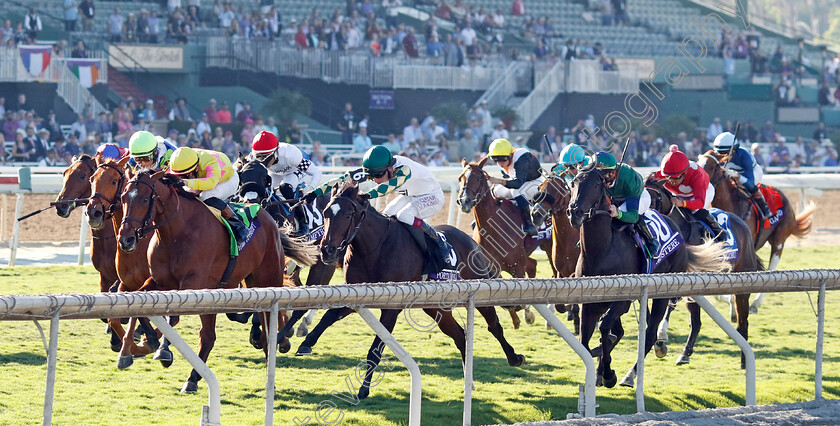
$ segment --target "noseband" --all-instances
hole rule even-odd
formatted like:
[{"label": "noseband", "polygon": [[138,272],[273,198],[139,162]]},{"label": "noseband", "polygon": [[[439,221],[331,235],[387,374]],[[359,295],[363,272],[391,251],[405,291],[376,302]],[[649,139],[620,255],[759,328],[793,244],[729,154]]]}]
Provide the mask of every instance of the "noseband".
[{"label": "noseband", "polygon": [[[595,205],[582,215],[582,223],[587,222],[593,219],[599,215],[605,215],[610,216],[610,212],[608,208],[612,203],[610,198],[606,191],[606,182],[605,178],[601,173],[595,172],[599,178],[602,184],[602,194],[606,203],[607,209],[598,209]],[[578,174],[575,179],[576,181],[583,174]]]},{"label": "noseband", "polygon": [[[143,219],[130,216],[126,216],[122,219],[121,226],[132,222],[139,223],[140,227],[135,227],[134,233],[138,240],[144,238],[148,233],[157,229],[170,220],[166,219],[160,223],[151,225],[153,219],[155,208],[155,202],[159,201],[162,207],[164,206],[162,199],[158,196],[155,185],[138,179],[140,175],[138,176],[129,181],[128,184],[135,183],[145,185],[151,189],[152,193],[150,197],[149,205],[146,213]],[[174,188],[170,187],[176,197],[180,202]],[[175,207],[177,212],[179,205]]]},{"label": "noseband", "polygon": [[[347,231],[344,238],[337,247],[337,251],[340,252],[345,250],[355,237],[359,230],[362,223],[366,217],[367,207],[364,208],[360,206],[353,200],[347,197],[337,197],[332,201],[334,202],[340,199],[344,199],[350,202],[351,206],[353,207],[353,211],[351,215],[351,226],[348,226]],[[353,221],[360,210],[360,212],[358,221],[353,225]]]},{"label": "noseband", "polygon": [[[94,193],[91,197],[93,199],[98,199],[103,206],[104,218],[107,219],[111,217],[115,211],[121,208],[120,198],[125,182],[125,174],[123,170],[113,163],[103,163],[98,166],[98,169],[110,168],[116,171],[120,176],[117,185],[117,189],[114,197],[110,199],[98,192]],[[105,208],[105,201],[109,204],[107,208]]]},{"label": "noseband", "polygon": [[[489,183],[484,189],[484,190],[476,194],[472,200],[465,200],[467,201],[471,201],[473,205],[479,204],[485,196],[489,193],[490,189]],[[460,206],[462,203],[461,197],[465,197],[466,193],[467,187],[468,182],[465,180],[464,186],[461,190],[457,199],[456,200],[456,204]],[[489,179],[489,174],[485,170],[481,169],[485,181]],[[469,170],[472,171],[472,168]]]}]

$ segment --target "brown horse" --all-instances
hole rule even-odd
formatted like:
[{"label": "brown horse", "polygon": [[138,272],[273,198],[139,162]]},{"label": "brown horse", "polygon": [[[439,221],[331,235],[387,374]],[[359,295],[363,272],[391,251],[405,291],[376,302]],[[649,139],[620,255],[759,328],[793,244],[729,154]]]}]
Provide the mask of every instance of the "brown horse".
[{"label": "brown horse", "polygon": [[[385,217],[373,208],[365,194],[360,194],[357,185],[348,185],[343,188],[334,190],[332,198],[325,211],[325,234],[321,243],[322,260],[327,263],[338,262],[338,254],[347,249],[343,261],[345,281],[349,283],[362,283],[420,281],[422,277],[424,255],[405,225],[401,224],[394,218]],[[462,279],[484,279],[496,276],[489,261],[475,241],[458,229],[447,225],[439,225],[434,228],[443,234],[455,252],[459,261],[458,270]],[[423,309],[426,314],[435,319],[438,328],[453,339],[464,360],[465,354],[465,336],[463,328],[456,322],[450,309]],[[517,354],[505,338],[494,307],[475,308],[485,317],[489,330],[501,345],[510,366],[520,366],[524,361],[524,356]],[[372,375],[381,358],[382,340],[377,336],[368,352],[366,377],[359,391],[359,398],[368,397]],[[314,343],[311,339],[321,334],[325,320],[334,322],[353,312],[349,307],[329,310],[307,338],[307,342]],[[388,331],[392,332],[401,309],[382,309],[380,321]]]},{"label": "brown horse", "polygon": [[[664,186],[663,182],[653,179],[651,174],[646,181],[646,189],[651,195],[651,208],[671,218],[677,226],[688,244],[698,245],[703,243],[702,239],[708,237],[697,222],[690,220],[687,212],[673,205],[671,198],[673,196]],[[757,255],[749,226],[739,216],[729,213],[728,218],[729,226],[738,249],[737,258],[732,261],[732,272],[747,272],[764,270],[764,266]],[[675,364],[680,365],[689,363],[700,328],[700,306],[689,297],[686,304],[690,314],[690,332],[683,350]],[[737,331],[748,340],[749,294],[739,294],[734,296],[736,311]],[[667,329],[670,314],[675,303],[671,303],[664,319],[660,325],[656,345],[656,353],[658,357],[663,357],[668,350],[663,345],[667,338]],[[742,352],[742,368],[745,368],[745,359]]]},{"label": "brown horse", "polygon": [[[121,222],[118,234],[118,242],[121,250],[131,252],[137,250],[139,240],[152,234],[147,255],[152,275],[139,290],[190,290],[234,287],[244,280],[248,287],[278,287],[284,285],[284,260],[285,254],[304,265],[314,264],[317,253],[315,248],[292,239],[281,233],[268,213],[261,209],[255,219],[256,225],[249,242],[239,253],[235,266],[225,283],[221,282],[230,258],[230,235],[206,205],[193,194],[178,189],[180,181],[173,178],[164,178],[165,172],[142,171],[127,182],[121,198],[125,215]],[[198,355],[205,363],[215,343],[215,314],[202,315]],[[200,375],[193,369],[181,392],[196,392]],[[261,342],[267,357],[266,336],[267,314],[263,312]],[[289,345],[285,336],[278,336],[278,343]]]},{"label": "brown horse", "polygon": [[[115,263],[115,254],[117,250],[117,244],[113,227],[108,227],[101,229],[92,229],[91,262],[100,275],[99,284],[101,292],[109,292],[110,289],[119,279]],[[87,199],[91,194],[91,187],[90,178],[96,170],[97,164],[95,158],[88,155],[74,156],[70,165],[63,173],[63,187],[56,200],[60,202],[81,199]],[[110,327],[111,341],[111,349],[115,352],[120,351],[122,337],[125,333],[119,319],[108,321]],[[56,205],[56,213],[63,218],[67,218],[78,205],[75,201]]]},{"label": "brown horse", "polygon": [[[550,256],[555,278],[572,277],[574,274],[580,252],[578,245],[579,231],[572,226],[566,214],[569,203],[571,193],[562,177],[552,174],[540,185],[539,192],[536,196],[531,212],[535,226],[539,226],[550,217],[552,221],[552,244]],[[568,318],[574,322],[575,334],[579,334],[580,323],[579,310],[579,305],[554,305],[558,312],[568,312]]]},{"label": "brown horse", "polygon": [[[812,203],[801,212],[795,215],[795,210],[785,195],[779,190],[775,188],[781,198],[784,214],[768,228],[759,227],[762,221],[757,216],[749,196],[743,191],[738,183],[727,177],[721,164],[726,162],[725,156],[716,155],[713,151],[709,151],[699,157],[698,164],[704,168],[710,178],[710,183],[715,187],[715,196],[711,206],[739,215],[749,227],[753,235],[755,250],[759,249],[769,242],[771,251],[771,255],[768,266],[768,270],[775,270],[779,263],[786,240],[791,236],[802,238],[810,232],[813,220],[812,216],[817,207]],[[764,294],[758,296],[750,310],[755,313]]]},{"label": "brown horse", "polygon": [[[535,278],[537,261],[529,256],[539,246],[551,258],[552,242],[547,240],[535,244],[533,238],[527,237],[522,230],[522,219],[518,209],[511,201],[496,199],[492,194],[488,180],[489,176],[483,168],[490,157],[484,157],[481,161],[469,163],[465,160],[461,161],[464,169],[459,177],[460,189],[458,196],[458,203],[464,213],[473,212],[476,225],[472,237],[479,244],[498,271],[505,271],[515,278]],[[512,307],[510,313],[515,329],[519,328],[519,318]],[[534,315],[526,308],[526,322],[530,324],[534,323]],[[555,276],[554,264],[552,268]]]}]

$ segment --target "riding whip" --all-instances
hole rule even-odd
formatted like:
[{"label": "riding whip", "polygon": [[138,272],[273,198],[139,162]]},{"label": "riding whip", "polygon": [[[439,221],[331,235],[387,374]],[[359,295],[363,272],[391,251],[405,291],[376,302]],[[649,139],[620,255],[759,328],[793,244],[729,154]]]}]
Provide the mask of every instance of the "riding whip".
[{"label": "riding whip", "polygon": [[16,221],[21,221],[28,218],[50,209],[55,206],[60,205],[69,204],[73,204],[77,203],[81,205],[87,204],[89,198],[78,198],[76,199],[68,200],[51,202],[47,207],[40,209],[25,215],[17,218]]},{"label": "riding whip", "polygon": [[628,137],[619,162],[617,166],[617,169],[615,181],[617,182],[620,174],[622,164],[623,164],[627,149],[629,145],[630,139],[629,137]]},{"label": "riding whip", "polygon": [[728,163],[730,160],[736,143],[739,130],[740,126],[740,121],[736,123],[735,131],[734,132],[733,143],[728,152],[726,160],[723,164],[722,162],[721,168],[725,168]]}]

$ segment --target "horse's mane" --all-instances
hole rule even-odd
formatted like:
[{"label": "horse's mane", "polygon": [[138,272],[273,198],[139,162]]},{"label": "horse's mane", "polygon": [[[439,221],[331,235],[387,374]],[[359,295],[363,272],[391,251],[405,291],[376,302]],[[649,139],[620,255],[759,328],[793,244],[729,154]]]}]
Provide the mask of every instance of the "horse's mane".
[{"label": "horse's mane", "polygon": [[[180,181],[181,179],[173,175],[166,174],[161,177],[159,181],[168,187],[172,188],[176,193],[184,198],[191,200],[198,200],[198,195],[184,190],[181,186],[175,185],[175,183]],[[143,169],[138,172],[132,180],[139,180],[140,177],[144,177],[151,178],[152,175],[158,172],[158,170],[150,169]]]},{"label": "horse's mane", "polygon": [[657,190],[666,190],[664,181],[660,179],[655,179],[655,172],[653,172],[647,176],[644,183],[645,187],[648,187]]},{"label": "horse's mane", "polygon": [[88,154],[82,154],[82,155],[78,157],[78,160],[83,162],[87,162],[93,160],[93,157]]}]

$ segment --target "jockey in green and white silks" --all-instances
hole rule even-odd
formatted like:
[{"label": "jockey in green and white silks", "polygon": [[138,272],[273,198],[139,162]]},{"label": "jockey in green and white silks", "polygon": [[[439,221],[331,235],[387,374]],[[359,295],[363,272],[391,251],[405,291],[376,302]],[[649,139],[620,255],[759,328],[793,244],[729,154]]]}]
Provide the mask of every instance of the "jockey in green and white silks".
[{"label": "jockey in green and white silks", "polygon": [[594,167],[603,171],[606,185],[606,190],[612,201],[610,208],[610,216],[622,222],[635,224],[638,230],[645,240],[648,251],[653,255],[659,250],[659,242],[651,233],[641,216],[650,208],[651,198],[644,185],[644,180],[641,175],[630,166],[625,164],[620,164],[620,170],[615,158],[611,153],[599,152],[594,155]]},{"label": "jockey in green and white silks", "polygon": [[398,221],[421,229],[439,245],[445,259],[449,254],[448,244],[442,244],[439,236],[425,220],[439,212],[444,204],[444,196],[441,186],[428,168],[404,156],[394,155],[385,147],[378,145],[370,148],[364,155],[362,169],[346,173],[321,185],[303,197],[307,202],[330,190],[333,186],[351,180],[358,182],[370,179],[378,185],[366,193],[372,198],[377,198],[396,191],[399,195],[386,205],[382,211],[383,215],[395,217]]},{"label": "jockey in green and white silks", "polygon": [[576,144],[572,143],[563,148],[561,152],[557,163],[551,169],[552,172],[562,177],[569,183],[574,177],[582,168],[586,167],[590,164],[591,160],[582,147]]}]

